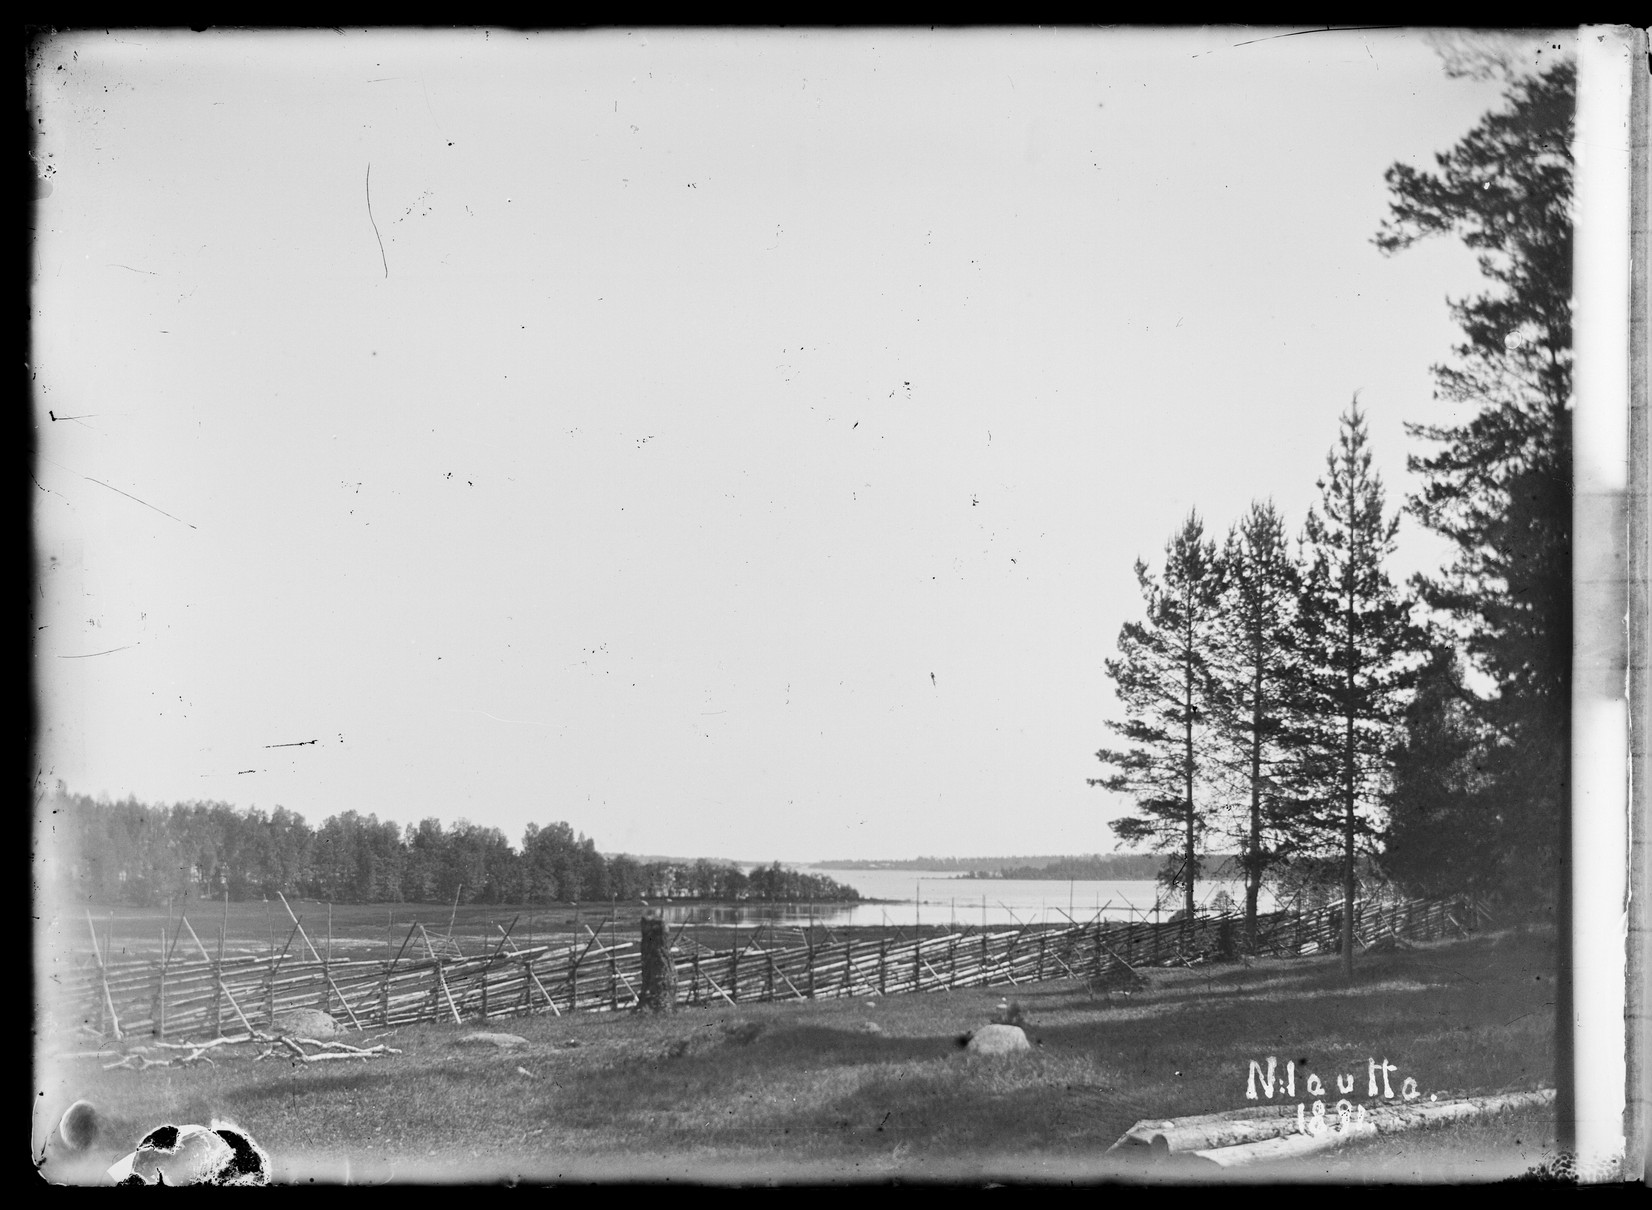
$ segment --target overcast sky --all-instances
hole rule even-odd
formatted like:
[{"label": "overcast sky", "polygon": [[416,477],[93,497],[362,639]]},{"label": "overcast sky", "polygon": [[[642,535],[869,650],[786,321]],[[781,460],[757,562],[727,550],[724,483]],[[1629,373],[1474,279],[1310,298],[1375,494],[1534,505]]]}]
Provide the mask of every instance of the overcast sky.
[{"label": "overcast sky", "polygon": [[[293,808],[314,823],[346,808],[402,821],[470,818],[519,841],[526,823],[565,820],[604,850],[789,860],[1106,851],[1127,804],[1087,785],[1117,706],[1101,666],[1141,604],[1133,572],[1196,507],[1219,537],[1253,498],[1273,497],[1297,532],[1350,397],[1358,390],[1393,507],[1410,487],[1402,422],[1458,418],[1432,397],[1429,369],[1454,342],[1444,299],[1481,288],[1470,253],[1445,240],[1387,259],[1373,247],[1391,162],[1430,163],[1500,100],[1500,83],[1448,78],[1425,34],[1229,31],[1009,32],[75,34],[49,41],[32,67],[40,176],[33,287],[42,782],[96,795]],[[1441,561],[1441,547],[1406,521],[1395,576]]]}]

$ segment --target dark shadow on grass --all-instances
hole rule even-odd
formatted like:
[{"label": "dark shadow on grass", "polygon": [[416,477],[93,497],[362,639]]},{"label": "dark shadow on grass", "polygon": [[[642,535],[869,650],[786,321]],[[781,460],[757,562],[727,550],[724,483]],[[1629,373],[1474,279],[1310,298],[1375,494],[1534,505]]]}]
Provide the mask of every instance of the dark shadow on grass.
[{"label": "dark shadow on grass", "polygon": [[342,1092],[358,1092],[378,1089],[393,1085],[406,1078],[405,1071],[376,1069],[339,1072],[293,1072],[292,1080],[251,1085],[235,1090],[235,1100],[239,1103],[254,1103],[289,1100],[294,1096],[311,1096]]},{"label": "dark shadow on grass", "polygon": [[729,1069],[748,1067],[792,1066],[800,1069],[930,1059],[953,1052],[958,1046],[958,1038],[903,1037],[809,1024],[791,1025],[772,1025],[750,1041],[717,1037],[712,1039],[686,1038],[689,1046],[679,1054],[672,1054],[669,1046],[662,1051],[626,1060],[626,1066],[645,1066],[680,1070],[702,1067]]}]

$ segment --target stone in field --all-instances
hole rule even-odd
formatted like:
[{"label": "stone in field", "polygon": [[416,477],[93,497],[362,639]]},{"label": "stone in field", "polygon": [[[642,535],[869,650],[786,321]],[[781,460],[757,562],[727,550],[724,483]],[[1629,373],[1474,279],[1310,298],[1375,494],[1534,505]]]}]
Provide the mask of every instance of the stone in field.
[{"label": "stone in field", "polygon": [[511,1048],[528,1044],[526,1039],[518,1035],[496,1032],[471,1032],[456,1039],[457,1044],[475,1046],[493,1046],[497,1048]]},{"label": "stone in field", "polygon": [[969,1038],[967,1049],[970,1053],[990,1055],[1002,1055],[1032,1050],[1024,1031],[1020,1027],[1001,1024],[988,1024],[976,1030]]},{"label": "stone in field", "polygon": [[298,1009],[278,1014],[275,1018],[273,1032],[280,1035],[304,1038],[322,1038],[335,1036],[346,1031],[329,1013],[314,1009]]},{"label": "stone in field", "polygon": [[861,1024],[858,1031],[866,1034],[879,1035],[884,1033],[883,1029],[877,1022],[871,1021],[866,1021]]},{"label": "stone in field", "polygon": [[762,1022],[750,1021],[739,1021],[735,1022],[725,1022],[721,1027],[727,1041],[732,1044],[749,1045],[763,1032],[765,1027]]}]

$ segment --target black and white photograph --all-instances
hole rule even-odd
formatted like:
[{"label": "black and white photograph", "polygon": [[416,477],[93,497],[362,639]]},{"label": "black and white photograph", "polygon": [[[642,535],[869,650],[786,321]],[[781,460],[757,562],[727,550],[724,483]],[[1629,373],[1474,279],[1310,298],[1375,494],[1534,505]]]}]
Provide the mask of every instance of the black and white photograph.
[{"label": "black and white photograph", "polygon": [[1647,685],[1627,593],[1646,576],[1644,281],[1645,34],[1625,28],[32,28],[27,45],[33,907],[32,1166],[47,1185],[1612,1183],[1642,1179],[1646,1122],[1640,1020],[1643,855],[1630,844],[1631,695]]}]

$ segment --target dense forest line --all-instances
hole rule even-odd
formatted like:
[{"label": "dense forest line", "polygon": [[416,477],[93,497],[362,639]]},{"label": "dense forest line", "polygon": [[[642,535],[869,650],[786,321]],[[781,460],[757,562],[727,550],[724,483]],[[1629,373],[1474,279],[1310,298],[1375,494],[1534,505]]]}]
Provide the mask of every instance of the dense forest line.
[{"label": "dense forest line", "polygon": [[287,808],[241,810],[220,801],[153,806],[129,799],[109,804],[58,788],[48,812],[64,855],[56,872],[58,891],[80,902],[145,905],[184,895],[242,901],[281,894],[341,903],[390,902],[530,903],[693,898],[728,902],[855,901],[859,892],[826,878],[773,864],[746,872],[734,864],[701,859],[690,862],[643,862],[626,855],[604,855],[565,822],[529,826],[518,850],[499,829],[461,820],[449,828],[433,817],[408,826],[351,811],[329,817],[316,829]]}]

